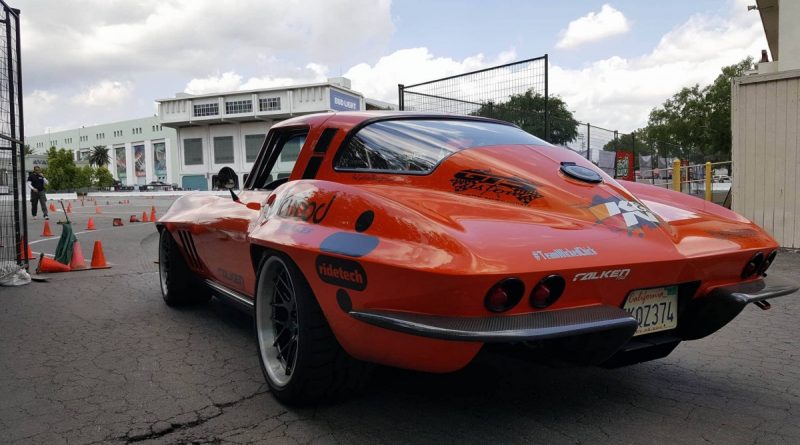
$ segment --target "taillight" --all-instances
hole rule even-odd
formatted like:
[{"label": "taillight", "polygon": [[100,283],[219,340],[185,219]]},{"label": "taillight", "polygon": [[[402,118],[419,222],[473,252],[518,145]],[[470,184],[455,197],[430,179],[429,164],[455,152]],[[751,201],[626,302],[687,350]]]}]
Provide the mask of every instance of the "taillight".
[{"label": "taillight", "polygon": [[487,309],[493,312],[504,312],[514,307],[521,299],[524,292],[524,285],[522,281],[516,278],[507,278],[497,283],[490,288],[486,295],[484,302]]},{"label": "taillight", "polygon": [[562,295],[565,288],[565,281],[560,275],[550,275],[539,281],[532,291],[530,297],[530,304],[535,308],[541,309],[549,306],[556,302],[561,295]]},{"label": "taillight", "polygon": [[759,276],[760,275],[765,275],[766,272],[773,262],[777,254],[777,250],[774,250],[768,255],[762,264],[758,271]]},{"label": "taillight", "polygon": [[754,275],[759,271],[762,266],[764,262],[764,256],[762,252],[758,252],[747,262],[741,274],[741,278],[746,279]]}]

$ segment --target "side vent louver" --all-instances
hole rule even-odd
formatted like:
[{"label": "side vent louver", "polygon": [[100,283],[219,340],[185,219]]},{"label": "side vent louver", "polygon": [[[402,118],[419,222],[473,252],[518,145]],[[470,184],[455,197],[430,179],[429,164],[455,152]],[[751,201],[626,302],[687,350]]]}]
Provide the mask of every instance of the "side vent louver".
[{"label": "side vent louver", "polygon": [[178,230],[177,232],[179,236],[184,247],[185,255],[190,267],[196,269],[201,269],[201,264],[191,233],[185,230]]}]

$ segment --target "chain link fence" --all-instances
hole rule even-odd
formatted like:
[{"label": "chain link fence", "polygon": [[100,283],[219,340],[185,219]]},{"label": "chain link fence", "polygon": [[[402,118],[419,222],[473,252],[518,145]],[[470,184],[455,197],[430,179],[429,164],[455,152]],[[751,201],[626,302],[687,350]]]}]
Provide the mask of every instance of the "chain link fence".
[{"label": "chain link fence", "polygon": [[10,7],[4,1],[0,0],[2,11],[0,18],[0,242],[0,281],[17,271],[22,266],[27,266],[27,255],[21,254],[27,235],[25,178],[24,173],[24,139],[22,113],[22,96],[19,29],[19,10]]},{"label": "chain link fence", "polygon": [[514,123],[524,130],[553,144],[563,146],[577,152],[614,177],[668,186],[671,180],[673,161],[687,151],[683,148],[665,141],[654,140],[641,133],[622,133],[575,120],[561,99],[549,95],[548,55],[412,85],[398,85],[399,110],[451,113],[494,118]]}]

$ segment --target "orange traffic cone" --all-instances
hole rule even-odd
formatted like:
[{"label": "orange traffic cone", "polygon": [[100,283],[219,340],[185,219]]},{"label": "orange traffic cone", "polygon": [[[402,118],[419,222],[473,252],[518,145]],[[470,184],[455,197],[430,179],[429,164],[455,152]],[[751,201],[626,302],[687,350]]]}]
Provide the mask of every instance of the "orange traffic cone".
[{"label": "orange traffic cone", "polygon": [[96,214],[101,214],[102,212],[101,213],[101,208],[98,206],[97,205],[95,210]]},{"label": "orange traffic cone", "polygon": [[143,211],[141,221],[144,222],[149,222],[149,220],[146,211]]},{"label": "orange traffic cone", "polygon": [[139,222],[139,221],[136,217],[136,215],[131,215],[129,222],[133,223],[135,222]]},{"label": "orange traffic cone", "polygon": [[150,221],[152,222],[156,222],[156,214],[154,206],[151,210],[150,217]]},{"label": "orange traffic cone", "polygon": [[26,254],[25,253],[24,244],[28,244],[27,245],[27,257],[26,259],[30,260],[34,260],[36,258],[32,251],[31,247],[29,243],[25,243],[20,246],[20,257],[24,259]]},{"label": "orange traffic cone", "polygon": [[56,208],[54,204],[55,203],[50,203],[49,206],[49,210],[52,212],[56,212]]},{"label": "orange traffic cone", "polygon": [[36,273],[49,273],[66,272],[70,271],[70,267],[55,260],[47,257],[42,253],[40,257],[39,263],[36,269]]},{"label": "orange traffic cone", "polygon": [[86,267],[84,256],[80,244],[77,240],[73,245],[73,249],[72,258],[70,264],[70,269],[72,270],[85,269]]},{"label": "orange traffic cone", "polygon": [[122,219],[120,218],[114,218],[112,224],[114,227],[119,226],[123,226]]},{"label": "orange traffic cone", "polygon": [[108,265],[104,256],[102,245],[101,241],[97,240],[94,245],[91,263],[91,269],[100,269],[109,268],[112,267]]},{"label": "orange traffic cone", "polygon": [[88,220],[86,230],[95,230],[95,225],[93,221],[93,218],[90,217]]},{"label": "orange traffic cone", "polygon": [[54,236],[50,228],[48,219],[44,221],[43,231],[41,235],[43,237],[50,237]]},{"label": "orange traffic cone", "polygon": [[71,206],[71,203],[68,203],[68,205],[66,209],[66,213],[70,214],[72,210]]}]

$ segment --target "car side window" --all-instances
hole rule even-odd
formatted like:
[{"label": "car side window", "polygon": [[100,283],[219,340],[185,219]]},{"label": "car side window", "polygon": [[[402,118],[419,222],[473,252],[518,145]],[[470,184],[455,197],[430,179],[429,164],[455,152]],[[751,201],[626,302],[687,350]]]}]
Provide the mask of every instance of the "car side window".
[{"label": "car side window", "polygon": [[307,136],[307,132],[292,132],[278,137],[275,144],[274,148],[269,151],[253,188],[259,189],[272,190],[287,180],[291,174],[296,163]]}]

